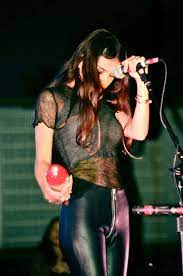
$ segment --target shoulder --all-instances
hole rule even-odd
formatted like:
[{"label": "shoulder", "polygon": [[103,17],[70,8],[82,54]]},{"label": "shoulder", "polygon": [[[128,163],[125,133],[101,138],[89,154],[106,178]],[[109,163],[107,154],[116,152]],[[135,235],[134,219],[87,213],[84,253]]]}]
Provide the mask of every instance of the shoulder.
[{"label": "shoulder", "polygon": [[71,98],[73,91],[72,89],[64,85],[60,85],[59,87],[46,87],[44,91],[42,93],[50,94],[55,100],[60,100],[65,101]]},{"label": "shoulder", "polygon": [[47,106],[47,107],[51,106],[53,109],[54,105],[57,109],[58,107],[57,111],[61,110],[65,104],[69,104],[73,93],[72,89],[63,85],[59,87],[46,87],[39,93],[37,101],[38,105]]},{"label": "shoulder", "polygon": [[59,87],[51,86],[44,87],[40,92],[38,96],[49,100],[50,99],[56,97],[67,98],[71,96],[72,94],[72,89],[64,85],[60,85]]}]

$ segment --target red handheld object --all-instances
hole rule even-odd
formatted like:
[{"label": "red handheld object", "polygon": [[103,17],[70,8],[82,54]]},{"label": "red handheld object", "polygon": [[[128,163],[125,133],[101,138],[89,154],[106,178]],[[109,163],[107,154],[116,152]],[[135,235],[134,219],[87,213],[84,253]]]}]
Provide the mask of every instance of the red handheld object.
[{"label": "red handheld object", "polygon": [[56,187],[54,186],[58,186],[62,184],[66,181],[67,176],[69,175],[67,171],[64,167],[59,164],[51,164],[48,168],[46,174],[46,179],[49,184],[50,185]]}]

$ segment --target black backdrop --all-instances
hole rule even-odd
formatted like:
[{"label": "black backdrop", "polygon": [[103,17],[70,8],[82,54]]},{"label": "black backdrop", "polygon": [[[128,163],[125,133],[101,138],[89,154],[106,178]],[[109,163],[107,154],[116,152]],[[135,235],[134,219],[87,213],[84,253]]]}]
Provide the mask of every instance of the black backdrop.
[{"label": "black backdrop", "polygon": [[[143,55],[147,57],[152,57],[157,56],[162,58],[166,61],[168,68],[168,77],[166,89],[167,104],[175,105],[180,103],[180,99],[176,102],[176,97],[181,97],[181,89],[182,79],[181,68],[182,64],[181,45],[181,27],[179,17],[179,7],[172,2],[163,0],[156,1],[152,0],[111,1],[67,1],[55,0],[51,1],[45,0],[8,1],[1,3],[0,20],[1,41],[0,45],[1,51],[1,65],[0,69],[1,83],[1,102],[11,101],[12,98],[20,99],[34,99],[40,89],[54,74],[59,68],[62,63],[71,55],[75,48],[85,35],[97,28],[107,28],[115,32],[121,39],[128,53],[128,54]],[[161,82],[164,72],[163,67],[157,65],[153,68],[155,79],[153,84],[158,86],[159,93],[161,93]]]}]

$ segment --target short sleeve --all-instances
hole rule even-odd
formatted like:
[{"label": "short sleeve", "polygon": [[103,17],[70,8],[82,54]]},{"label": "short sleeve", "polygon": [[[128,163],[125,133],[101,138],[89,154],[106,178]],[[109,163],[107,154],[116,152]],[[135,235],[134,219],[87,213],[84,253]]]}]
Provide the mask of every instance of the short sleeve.
[{"label": "short sleeve", "polygon": [[37,126],[38,124],[43,122],[47,127],[54,129],[55,127],[58,109],[57,108],[57,103],[54,96],[53,92],[48,91],[50,90],[46,90],[42,92],[41,92],[38,97],[35,108],[34,113],[33,124],[32,122],[33,127]]}]

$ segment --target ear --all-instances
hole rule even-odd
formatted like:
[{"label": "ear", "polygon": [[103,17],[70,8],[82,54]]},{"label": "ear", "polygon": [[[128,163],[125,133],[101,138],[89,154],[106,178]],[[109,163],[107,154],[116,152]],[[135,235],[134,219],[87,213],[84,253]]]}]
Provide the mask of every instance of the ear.
[{"label": "ear", "polygon": [[83,62],[82,60],[78,65],[79,71],[82,70]]},{"label": "ear", "polygon": [[83,77],[82,70],[83,65],[83,61],[82,61],[78,64],[79,74],[81,78]]}]

